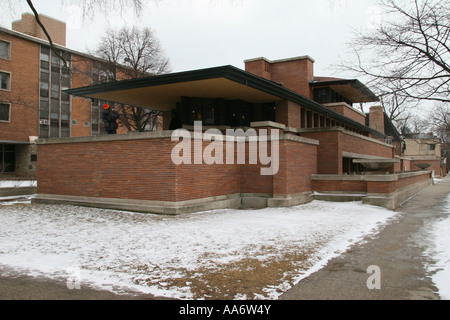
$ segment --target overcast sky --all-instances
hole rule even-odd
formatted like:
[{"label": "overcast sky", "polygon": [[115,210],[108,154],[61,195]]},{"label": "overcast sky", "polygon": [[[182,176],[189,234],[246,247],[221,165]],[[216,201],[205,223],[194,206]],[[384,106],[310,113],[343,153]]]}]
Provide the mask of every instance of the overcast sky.
[{"label": "overcast sky", "polygon": [[[64,5],[63,1],[47,0],[34,0],[35,5],[40,13],[57,18],[67,23],[67,47],[83,52],[95,48],[106,27],[119,28],[124,25],[141,25],[151,27],[155,32],[165,52],[170,59],[172,70],[175,72],[230,64],[243,69],[245,59],[263,56],[271,60],[307,55],[315,59],[315,75],[320,76],[339,76],[331,67],[345,57],[349,49],[347,44],[351,36],[352,29],[369,29],[381,19],[374,0],[184,0],[160,0],[158,4],[150,3],[139,19],[133,16],[133,12],[96,14],[94,21],[83,20],[80,8],[76,5]],[[8,14],[1,15],[0,22],[1,27],[11,28],[11,22],[20,18],[22,12],[31,12],[24,0],[14,0],[15,5]]]}]

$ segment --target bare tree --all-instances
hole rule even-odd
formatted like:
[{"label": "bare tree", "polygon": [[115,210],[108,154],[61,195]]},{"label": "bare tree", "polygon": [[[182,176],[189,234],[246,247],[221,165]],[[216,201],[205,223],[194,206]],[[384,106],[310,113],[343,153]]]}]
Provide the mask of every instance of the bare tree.
[{"label": "bare tree", "polygon": [[[366,83],[381,96],[397,99],[412,99],[416,100],[450,102],[450,7],[447,0],[414,0],[400,3],[399,0],[379,0],[379,6],[384,12],[388,20],[371,32],[357,32],[351,44],[354,54],[349,61],[341,63],[344,68],[370,80]],[[382,87],[378,92],[376,87]]]},{"label": "bare tree", "polygon": [[[93,54],[100,58],[99,62],[99,67],[105,74],[105,81],[116,81],[125,78],[138,78],[151,76],[170,72],[169,59],[165,56],[158,40],[153,32],[150,28],[139,29],[135,27],[130,28],[125,27],[117,31],[110,29],[103,36],[99,46]],[[153,130],[159,123],[161,112],[140,107],[124,105],[118,105],[118,110],[121,116],[119,122],[126,127],[128,131],[141,131]]]},{"label": "bare tree", "polygon": [[417,134],[427,132],[434,129],[430,123],[430,119],[426,117],[420,116],[416,113],[412,112],[405,112],[404,116],[396,122],[397,128],[401,135],[406,136],[413,134]]},{"label": "bare tree", "polygon": [[428,118],[429,123],[431,123],[433,132],[442,140],[444,144],[450,143],[450,106],[442,104],[440,105],[435,105],[431,112],[429,113]]},{"label": "bare tree", "polygon": [[165,55],[155,34],[150,28],[146,27],[142,29],[135,27],[129,28],[124,26],[116,35],[110,31],[109,33],[112,37],[109,41],[116,41],[116,43],[111,43],[113,49],[117,50],[119,62],[122,58],[124,65],[131,67],[124,70],[128,77],[137,78],[144,76],[162,74],[170,71],[169,60]]},{"label": "bare tree", "polygon": [[[83,19],[93,19],[94,15],[100,13],[106,14],[109,12],[123,12],[131,9],[138,18],[143,9],[150,1],[138,0],[62,0],[61,3],[66,5],[71,4],[75,4],[81,8]],[[59,53],[55,47],[47,29],[40,19],[39,13],[35,6],[33,0],[25,0],[28,6],[34,14],[36,21],[43,31],[49,42],[51,48],[55,54],[57,56],[62,60],[65,66],[67,66],[67,61]],[[11,8],[20,1],[18,0],[10,0],[3,3],[3,5],[7,4]],[[153,0],[151,2],[158,2],[161,0]]]}]

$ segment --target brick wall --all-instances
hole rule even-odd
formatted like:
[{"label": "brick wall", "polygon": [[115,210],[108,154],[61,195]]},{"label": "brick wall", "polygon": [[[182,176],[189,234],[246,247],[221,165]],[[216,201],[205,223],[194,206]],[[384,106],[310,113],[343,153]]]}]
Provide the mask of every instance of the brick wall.
[{"label": "brick wall", "polygon": [[311,191],[311,175],[317,173],[317,146],[315,145],[299,143],[293,141],[285,140],[280,142],[280,164],[278,174],[273,177],[273,195],[291,195]]},{"label": "brick wall", "polygon": [[366,181],[356,180],[312,180],[312,190],[319,192],[346,192],[367,193],[367,185]]},{"label": "brick wall", "polygon": [[309,132],[302,132],[300,135],[309,138],[314,139],[319,141],[319,144],[317,154],[318,161],[317,164],[317,170],[319,174],[337,174],[342,171],[342,165],[339,160],[340,159],[339,152],[339,137],[336,131],[313,131]]},{"label": "brick wall", "polygon": [[391,181],[367,181],[367,191],[369,194],[374,193],[387,194],[392,193],[400,189],[428,179],[430,178],[430,174],[424,171],[423,174],[404,177],[399,177],[401,178]]},{"label": "brick wall", "polygon": [[430,174],[427,170],[422,172],[414,173],[405,173],[393,175],[381,175],[335,176],[320,175],[312,177],[312,190],[319,192],[346,192],[357,193],[380,194],[390,194],[401,189],[429,179],[430,179]]},{"label": "brick wall", "polygon": [[349,105],[345,103],[332,103],[328,104],[325,104],[326,107],[351,119],[364,125],[366,125],[366,119],[365,115],[356,110],[352,107]]},{"label": "brick wall", "polygon": [[318,174],[343,174],[343,152],[354,153],[354,154],[378,157],[390,158],[394,157],[394,151],[391,146],[384,144],[354,133],[346,131],[340,128],[331,128],[333,129],[313,130],[303,130],[300,135],[320,141],[318,149]]},{"label": "brick wall", "polygon": [[383,133],[385,132],[384,123],[384,112],[382,107],[380,106],[373,106],[370,108],[369,115],[369,127],[373,129]]},{"label": "brick wall", "polygon": [[[76,120],[76,124],[71,123],[71,136],[75,137],[84,136],[91,136],[91,101],[85,98],[72,96],[72,120]],[[84,87],[92,84],[92,77],[89,75],[92,69],[92,61],[76,55],[72,55],[72,67],[74,71],[72,74],[72,88]],[[85,125],[85,121],[90,124],[87,126]]]},{"label": "brick wall", "polygon": [[284,125],[287,127],[300,128],[301,124],[300,120],[301,114],[300,109],[301,109],[300,105],[294,103],[290,101],[284,100],[277,103],[276,108],[276,122]]},{"label": "brick wall", "polygon": [[125,141],[97,141],[86,143],[76,143],[42,144],[38,146],[38,193],[48,194],[78,196],[146,200],[174,201],[176,194],[175,184],[176,174],[175,166],[171,160],[171,151],[173,144],[169,138],[164,139],[141,140]]},{"label": "brick wall", "polygon": [[306,56],[296,58],[271,61],[264,58],[251,59],[245,61],[245,70],[258,76],[277,82],[282,83],[283,86],[310,99],[314,99],[313,91],[309,84],[310,81],[313,80],[314,74],[313,65],[314,67],[314,60]]},{"label": "brick wall", "polygon": [[[26,14],[22,14],[21,20],[15,21],[12,24],[12,29],[15,31],[21,32],[44,40],[48,40],[45,34],[41,28],[37,23],[33,14],[29,13],[24,13]],[[53,43],[58,44],[64,46],[66,45],[66,24],[63,22],[47,16],[43,15],[39,15],[39,18],[44,26],[51,37]]]},{"label": "brick wall", "polygon": [[[261,167],[269,167],[266,165],[249,163],[248,144],[245,164],[237,164],[236,158],[234,164],[192,164],[175,165],[171,159],[172,148],[179,143],[172,140],[163,132],[166,137],[154,138],[157,134],[152,133],[94,137],[43,140],[38,145],[38,194],[144,200],[167,201],[182,201],[244,193],[248,194],[252,193],[274,195],[284,195],[311,191],[310,175],[316,172],[316,145],[294,141],[280,141],[280,168],[275,176],[263,176],[260,171]],[[202,145],[203,152],[211,143],[205,140]],[[191,148],[192,160],[194,155],[195,147],[193,142]],[[224,163],[226,163],[226,149],[224,148]],[[145,139],[132,137],[152,137]],[[235,158],[237,153],[235,146]]]},{"label": "brick wall", "polygon": [[0,101],[4,103],[11,103],[11,109],[10,122],[0,122],[0,140],[23,141],[29,142],[29,136],[38,136],[38,130],[39,72],[39,45],[19,38],[13,37],[7,34],[0,33],[0,39],[10,43],[11,59],[9,60],[0,59],[0,70],[9,73],[11,81],[10,90],[0,90]]},{"label": "brick wall", "polygon": [[441,160],[439,159],[435,159],[437,160],[413,160],[409,161],[411,162],[410,166],[412,171],[416,170],[420,170],[419,167],[416,166],[416,164],[421,164],[423,163],[430,164],[430,167],[426,168],[426,170],[434,171],[435,176],[436,175],[440,175],[441,173]]}]

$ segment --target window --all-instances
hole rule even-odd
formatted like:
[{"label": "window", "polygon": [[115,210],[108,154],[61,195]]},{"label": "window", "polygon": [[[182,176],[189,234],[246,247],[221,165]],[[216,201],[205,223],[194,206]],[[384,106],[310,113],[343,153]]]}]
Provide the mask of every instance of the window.
[{"label": "window", "polygon": [[0,40],[0,58],[3,59],[9,60],[10,58],[10,43],[5,41]]},{"label": "window", "polygon": [[0,145],[0,173],[11,172],[15,172],[15,156],[16,154],[15,149],[15,145]]},{"label": "window", "polygon": [[428,151],[434,151],[435,149],[435,144],[428,144],[428,149],[427,147]]},{"label": "window", "polygon": [[0,72],[0,89],[6,90],[10,90],[10,74],[5,72]]},{"label": "window", "polygon": [[0,103],[0,121],[10,122],[10,104]]},{"label": "window", "polygon": [[[40,127],[39,136],[43,138],[54,137],[66,137],[70,136],[71,113],[70,110],[70,96],[61,91],[70,88],[71,79],[71,75],[68,68],[63,68],[64,64],[57,55],[52,52],[49,47],[41,46],[40,57],[40,105],[39,109],[40,119]],[[64,58],[70,67],[71,54],[66,52],[59,52]]]}]

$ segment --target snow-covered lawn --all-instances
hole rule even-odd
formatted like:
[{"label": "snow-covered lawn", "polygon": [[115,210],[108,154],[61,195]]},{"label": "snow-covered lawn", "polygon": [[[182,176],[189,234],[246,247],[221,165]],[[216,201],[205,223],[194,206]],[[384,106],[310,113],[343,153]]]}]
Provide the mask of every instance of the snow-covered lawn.
[{"label": "snow-covered lawn", "polygon": [[[258,210],[217,210],[173,217],[69,206],[43,205],[31,205],[29,199],[0,203],[0,270],[4,275],[10,270],[31,276],[42,276],[67,281],[71,285],[77,280],[80,285],[109,290],[119,293],[132,291],[182,299],[275,299],[299,281],[324,266],[328,260],[344,251],[351,245],[368,235],[375,234],[381,226],[397,216],[395,212],[377,207],[363,205],[359,202],[341,203],[314,201],[308,204],[290,208],[269,208]],[[450,217],[430,226],[433,236],[432,253],[439,263],[432,267],[441,271],[434,273],[433,280],[440,289],[441,297],[449,299],[449,253]]]},{"label": "snow-covered lawn", "polygon": [[81,280],[81,284],[119,292],[129,290],[169,297],[191,299],[213,298],[236,299],[275,299],[301,279],[320,268],[331,258],[342,252],[352,244],[375,231],[396,214],[391,211],[358,203],[336,203],[316,201],[308,204],[290,208],[269,208],[258,210],[217,210],[174,217],[68,206],[42,205],[31,205],[26,203],[0,206],[0,263],[4,270],[12,268],[25,274],[55,278]]}]

